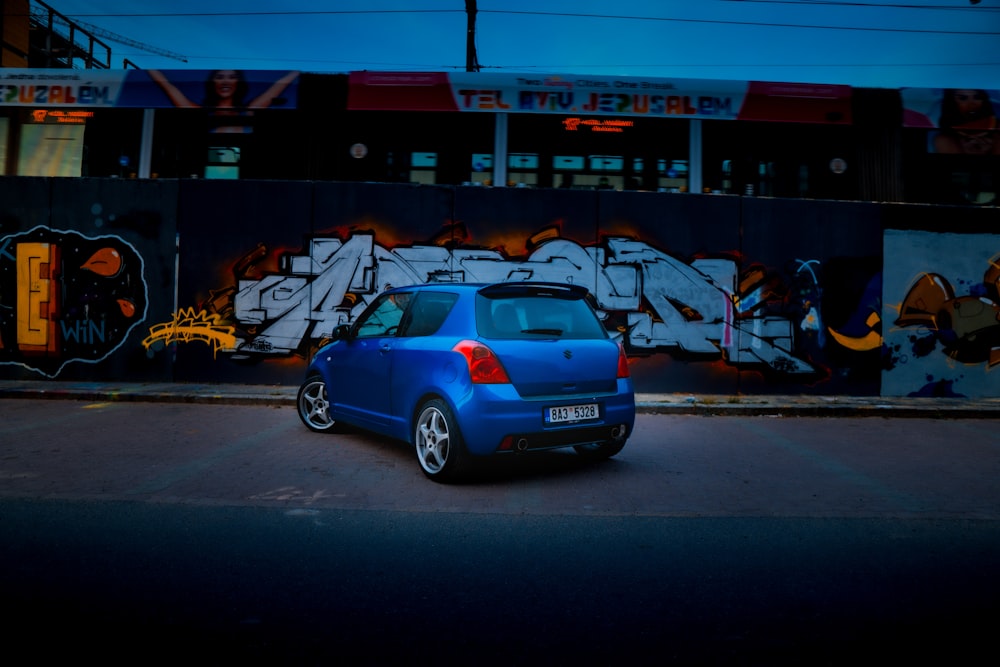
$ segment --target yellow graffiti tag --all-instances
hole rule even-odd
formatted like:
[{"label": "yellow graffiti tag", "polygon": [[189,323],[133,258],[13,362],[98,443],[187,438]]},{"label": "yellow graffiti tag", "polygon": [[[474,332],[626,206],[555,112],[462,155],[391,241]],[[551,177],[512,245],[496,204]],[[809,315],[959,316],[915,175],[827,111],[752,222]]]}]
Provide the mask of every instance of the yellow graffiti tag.
[{"label": "yellow graffiti tag", "polygon": [[157,343],[170,344],[174,343],[203,342],[213,347],[213,358],[218,351],[234,349],[236,344],[235,327],[221,324],[219,315],[201,311],[196,313],[194,308],[180,310],[175,314],[171,322],[159,324],[150,327],[150,335],[143,340],[142,345],[148,350]]},{"label": "yellow graffiti tag", "polygon": [[828,327],[828,330],[837,342],[843,346],[856,351],[867,351],[876,349],[881,346],[883,339],[882,335],[874,328],[881,323],[881,319],[878,313],[871,312],[867,318],[866,323],[870,330],[863,336],[853,337],[840,333],[832,328]]},{"label": "yellow graffiti tag", "polygon": [[18,295],[17,304],[17,343],[24,350],[30,352],[55,351],[57,344],[55,319],[51,316],[55,314],[57,303],[57,286],[51,278],[53,270],[58,261],[58,247],[47,243],[22,243],[17,246],[16,270]]}]

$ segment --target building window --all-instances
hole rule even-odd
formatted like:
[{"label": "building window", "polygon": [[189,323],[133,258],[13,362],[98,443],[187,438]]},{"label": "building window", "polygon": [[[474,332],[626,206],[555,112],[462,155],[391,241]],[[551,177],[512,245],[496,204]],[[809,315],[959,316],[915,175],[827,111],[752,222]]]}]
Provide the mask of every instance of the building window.
[{"label": "building window", "polygon": [[493,154],[489,153],[473,153],[471,156],[471,168],[470,177],[467,183],[475,185],[491,185],[494,160]]},{"label": "building window", "polygon": [[413,152],[410,156],[410,182],[425,185],[432,185],[437,182],[436,173],[438,162],[438,156],[436,152]]},{"label": "building window", "polygon": [[537,153],[510,153],[508,156],[508,185],[515,187],[533,187],[538,185],[538,177],[539,157]]},{"label": "building window", "polygon": [[80,177],[82,172],[85,125],[62,125],[25,123],[21,127],[17,176],[47,176]]},{"label": "building window", "polygon": [[209,148],[204,174],[206,179],[238,179],[240,171],[240,148],[233,146],[217,146]]}]

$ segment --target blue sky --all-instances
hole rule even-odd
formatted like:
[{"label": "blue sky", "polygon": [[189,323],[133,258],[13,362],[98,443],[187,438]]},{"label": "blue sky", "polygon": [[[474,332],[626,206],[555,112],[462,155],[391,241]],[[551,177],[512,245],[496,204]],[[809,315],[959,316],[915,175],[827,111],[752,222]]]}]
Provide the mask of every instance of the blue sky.
[{"label": "blue sky", "polygon": [[[886,2],[815,0],[478,0],[477,52],[482,71],[825,83],[880,87],[960,87],[1000,89],[1000,0],[898,0]],[[466,0],[146,0],[46,0],[54,10],[124,37],[184,56],[186,63],[110,40],[113,68],[121,67],[124,57],[148,69],[290,69],[313,72],[343,72],[362,69],[404,71],[464,71],[466,59]]]}]

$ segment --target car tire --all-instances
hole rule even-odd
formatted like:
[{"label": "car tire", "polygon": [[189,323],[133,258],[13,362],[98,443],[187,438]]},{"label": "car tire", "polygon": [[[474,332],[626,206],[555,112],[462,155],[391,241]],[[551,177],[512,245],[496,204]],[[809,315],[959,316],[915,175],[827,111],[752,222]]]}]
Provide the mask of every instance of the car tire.
[{"label": "car tire", "polygon": [[625,444],[626,440],[618,440],[592,444],[575,446],[574,449],[578,454],[589,460],[602,460],[610,458],[619,453],[623,448]]},{"label": "car tire", "polygon": [[327,433],[335,430],[337,424],[330,414],[330,404],[326,384],[320,375],[311,375],[303,382],[298,391],[296,404],[298,414],[303,423],[311,430],[315,432]]},{"label": "car tire", "polygon": [[417,458],[422,471],[430,479],[440,482],[452,482],[457,480],[465,470],[467,455],[455,420],[447,404],[439,399],[433,399],[424,403],[419,410],[414,425],[414,445]]}]

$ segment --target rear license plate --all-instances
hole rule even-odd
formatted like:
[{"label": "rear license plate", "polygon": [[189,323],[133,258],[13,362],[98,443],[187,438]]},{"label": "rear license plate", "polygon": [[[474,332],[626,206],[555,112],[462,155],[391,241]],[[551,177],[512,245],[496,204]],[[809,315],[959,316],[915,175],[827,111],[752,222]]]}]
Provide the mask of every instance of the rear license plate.
[{"label": "rear license plate", "polygon": [[583,405],[577,405],[547,408],[545,412],[545,423],[561,423],[595,419],[599,416],[598,404],[587,404]]}]

